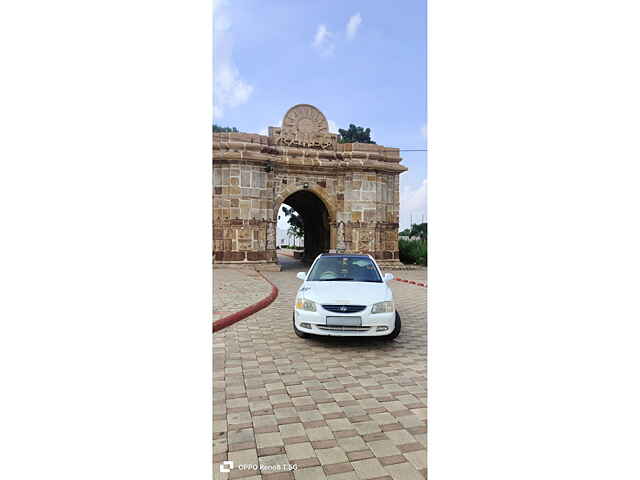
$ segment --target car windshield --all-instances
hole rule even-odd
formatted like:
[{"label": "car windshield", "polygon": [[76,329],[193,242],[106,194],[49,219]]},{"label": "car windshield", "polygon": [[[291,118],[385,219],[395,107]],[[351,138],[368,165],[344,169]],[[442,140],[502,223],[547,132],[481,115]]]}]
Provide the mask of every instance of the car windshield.
[{"label": "car windshield", "polygon": [[383,282],[376,267],[371,259],[367,257],[331,256],[323,256],[318,259],[309,274],[307,280],[310,281],[343,281],[366,282]]}]

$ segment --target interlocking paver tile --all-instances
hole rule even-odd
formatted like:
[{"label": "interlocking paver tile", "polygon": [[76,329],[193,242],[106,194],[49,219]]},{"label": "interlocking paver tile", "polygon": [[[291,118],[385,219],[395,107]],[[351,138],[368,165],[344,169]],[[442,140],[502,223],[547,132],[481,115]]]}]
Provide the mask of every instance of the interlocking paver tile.
[{"label": "interlocking paver tile", "polygon": [[323,471],[322,467],[318,466],[317,467],[313,467],[301,469],[294,471],[295,480],[323,480],[327,478]]},{"label": "interlocking paver tile", "polygon": [[397,422],[396,417],[387,412],[384,413],[370,414],[372,421],[379,425],[385,425],[395,423]]},{"label": "interlocking paver tile", "polygon": [[354,471],[350,471],[350,472],[341,473],[337,474],[330,474],[326,477],[327,479],[328,480],[360,480]]},{"label": "interlocking paver tile", "polygon": [[372,441],[367,443],[367,447],[370,448],[376,457],[380,457],[392,455],[398,455],[402,452],[389,440],[385,439],[386,440],[378,440]]},{"label": "interlocking paver tile", "polygon": [[340,463],[328,463],[322,465],[325,474],[329,476],[333,474],[343,473],[347,472],[354,471],[353,467],[348,460]]},{"label": "interlocking paver tile", "polygon": [[249,412],[237,412],[233,413],[230,413],[227,418],[228,418],[228,423],[230,426],[234,424],[242,424],[247,423],[252,421],[252,418]]},{"label": "interlocking paver tile", "polygon": [[282,408],[274,408],[274,413],[277,419],[284,418],[288,418],[297,416],[297,412],[295,408],[293,407],[286,407]]},{"label": "interlocking paver tile", "polygon": [[407,444],[411,444],[416,441],[414,437],[408,431],[401,429],[390,431],[385,432],[388,438],[396,445]]},{"label": "interlocking paver tile", "polygon": [[[242,478],[260,478],[268,480],[301,479],[359,480],[380,479],[407,480],[426,477],[426,289],[397,281],[390,283],[403,324],[402,334],[392,342],[363,338],[318,338],[300,339],[292,332],[291,321],[293,304],[300,281],[294,275],[308,268],[293,264],[281,272],[263,272],[279,289],[279,297],[266,308],[214,334],[214,418],[214,462],[256,454],[261,462],[299,463],[297,472],[246,472]],[[227,286],[218,290],[214,305],[237,305],[248,302],[247,287],[251,282],[247,282],[235,291]],[[236,274],[215,270],[213,283],[237,280],[248,273]],[[402,278],[425,282],[423,270],[391,272]],[[255,276],[252,281],[260,281],[266,286],[267,282]],[[230,297],[222,300],[222,292]]]},{"label": "interlocking paver tile", "polygon": [[258,448],[280,446],[284,446],[282,438],[279,432],[277,432],[272,433],[256,434],[256,443]]},{"label": "interlocking paver tile", "polygon": [[226,420],[218,420],[213,422],[213,432],[225,432],[228,430]]},{"label": "interlocking paver tile", "polygon": [[293,424],[279,425],[279,430],[282,437],[283,438],[289,437],[293,437],[305,435],[305,430],[302,423],[291,423]]},{"label": "interlocking paver tile", "polygon": [[418,470],[422,469],[427,468],[426,456],[424,450],[416,450],[418,451],[408,452],[403,454],[404,457],[407,458],[410,463]]},{"label": "interlocking paver tile", "polygon": [[294,444],[290,445],[286,445],[285,448],[287,456],[291,461],[298,459],[310,458],[316,456],[310,442],[305,442],[303,443]]},{"label": "interlocking paver tile", "polygon": [[269,426],[277,426],[277,421],[275,415],[259,415],[252,418],[253,423],[256,428],[260,427]]},{"label": "interlocking paver tile", "polygon": [[267,400],[260,400],[251,402],[248,403],[249,409],[252,412],[265,409],[269,409],[272,407],[271,403]]},{"label": "interlocking paver tile", "polygon": [[398,422],[408,429],[409,428],[422,425],[425,423],[425,420],[418,417],[412,414],[411,415],[401,416],[403,417],[398,417]]},{"label": "interlocking paver tile", "polygon": [[320,466],[320,463],[317,457],[313,456],[313,457],[302,459],[298,459],[294,462],[295,466],[299,469],[303,469],[315,467]]},{"label": "interlocking paver tile", "polygon": [[364,480],[371,479],[384,476],[388,474],[376,458],[370,458],[370,459],[352,462],[354,469],[359,477]]},{"label": "interlocking paver tile", "polygon": [[385,466],[384,468],[393,479],[394,480],[422,480],[426,479],[426,476],[421,475],[411,463],[408,462]]},{"label": "interlocking paver tile", "polygon": [[332,431],[328,427],[324,426],[322,427],[307,429],[306,433],[309,439],[313,441],[316,440],[326,440],[334,438]]},{"label": "interlocking paver tile", "polygon": [[234,462],[234,469],[241,465],[258,465],[258,458],[257,453],[255,449],[248,449],[246,450],[242,450],[229,453],[228,459]]},{"label": "interlocking paver tile", "polygon": [[254,430],[249,428],[250,429],[232,430],[228,432],[228,439],[230,444],[251,442],[255,440]]},{"label": "interlocking paver tile", "polygon": [[337,441],[338,445],[346,452],[359,451],[363,450],[367,448],[366,444],[359,435],[354,437],[342,438],[338,438]]},{"label": "interlocking paver tile", "polygon": [[354,423],[353,426],[357,430],[359,434],[363,435],[373,433],[382,432],[378,424],[372,421],[362,422]]},{"label": "interlocking paver tile", "polygon": [[[275,466],[279,466],[282,468],[290,463],[286,455],[284,454],[277,454],[279,455],[262,456],[258,459],[261,466],[268,466],[272,467]],[[283,471],[281,470],[264,468],[261,471],[273,472],[278,471]]]},{"label": "interlocking paver tile", "polygon": [[331,430],[335,432],[338,431],[349,430],[353,428],[353,425],[345,418],[337,418],[335,419],[330,419],[326,420],[327,424]]},{"label": "interlocking paver tile", "polygon": [[302,411],[298,410],[297,413],[299,417],[302,422],[307,422],[319,420],[323,420],[324,418],[320,412],[319,410],[310,410]]},{"label": "interlocking paver tile", "polygon": [[345,453],[341,448],[336,446],[331,448],[324,449],[320,449],[316,450],[316,454],[322,465],[335,464],[348,462],[348,459]]},{"label": "interlocking paver tile", "polygon": [[347,456],[351,462],[367,459],[371,458],[374,456],[372,451],[367,448],[367,449],[349,452],[348,451]]}]

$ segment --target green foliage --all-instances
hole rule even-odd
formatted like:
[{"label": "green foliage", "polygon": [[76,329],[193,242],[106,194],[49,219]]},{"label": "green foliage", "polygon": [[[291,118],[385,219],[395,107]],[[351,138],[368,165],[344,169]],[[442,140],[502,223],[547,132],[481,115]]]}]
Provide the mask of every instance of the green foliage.
[{"label": "green foliage", "polygon": [[375,144],[375,142],[371,140],[370,135],[371,132],[369,128],[364,129],[363,127],[357,126],[350,124],[348,130],[338,129],[339,133],[338,140],[339,143],[366,143]]},{"label": "green foliage", "polygon": [[222,127],[218,125],[214,124],[213,125],[213,132],[218,132],[227,133],[225,132],[237,133],[238,131],[239,130],[235,127]]},{"label": "green foliage", "polygon": [[290,226],[288,230],[288,234],[292,235],[298,238],[304,237],[304,224],[302,218],[291,208],[283,206],[283,211],[285,216],[289,217],[287,221]]},{"label": "green foliage", "polygon": [[426,240],[411,240],[399,239],[399,253],[400,261],[407,264],[427,265],[427,244]]},{"label": "green foliage", "polygon": [[422,239],[426,239],[427,235],[427,223],[424,223],[420,224],[413,224],[411,227],[409,235],[411,237],[419,237]]},{"label": "green foliage", "polygon": [[411,225],[411,228],[407,228],[399,233],[400,236],[405,237],[410,237],[415,238],[426,239],[427,235],[427,223],[423,223],[421,224],[415,224]]}]

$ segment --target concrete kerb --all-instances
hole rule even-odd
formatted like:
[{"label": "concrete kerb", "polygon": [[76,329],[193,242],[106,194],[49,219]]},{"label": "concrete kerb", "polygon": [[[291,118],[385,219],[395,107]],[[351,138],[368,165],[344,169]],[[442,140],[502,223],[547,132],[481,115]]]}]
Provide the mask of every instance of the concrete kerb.
[{"label": "concrete kerb", "polygon": [[279,292],[277,287],[259,271],[257,273],[268,283],[271,285],[272,289],[269,295],[252,305],[213,322],[212,329],[215,332],[227,327],[265,308],[273,302],[277,297]]}]

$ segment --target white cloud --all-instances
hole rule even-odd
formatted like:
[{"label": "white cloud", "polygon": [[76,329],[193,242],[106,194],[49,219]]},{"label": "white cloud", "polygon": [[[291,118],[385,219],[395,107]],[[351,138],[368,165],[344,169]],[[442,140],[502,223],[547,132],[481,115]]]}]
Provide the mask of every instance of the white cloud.
[{"label": "white cloud", "polygon": [[318,28],[314,37],[313,46],[322,56],[328,56],[332,55],[335,47],[334,39],[334,34],[327,29],[326,25],[320,24]]},{"label": "white cloud", "polygon": [[350,17],[347,23],[346,30],[347,39],[352,40],[356,36],[358,29],[362,22],[362,18],[359,12]]},{"label": "white cloud", "polygon": [[226,109],[236,107],[247,102],[255,88],[242,78],[233,60],[232,51],[231,18],[226,10],[227,0],[214,0],[214,119],[222,118]]},{"label": "white cloud", "polygon": [[338,129],[337,125],[334,121],[329,119],[328,122],[328,128],[330,133],[338,133]]},{"label": "white cloud", "polygon": [[427,180],[425,177],[420,184],[416,186],[405,185],[409,179],[408,175],[405,173],[400,175],[400,217],[399,221],[401,230],[409,227],[412,219],[414,223],[420,223],[427,220]]}]

